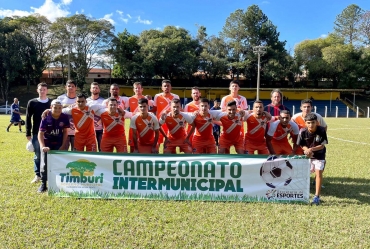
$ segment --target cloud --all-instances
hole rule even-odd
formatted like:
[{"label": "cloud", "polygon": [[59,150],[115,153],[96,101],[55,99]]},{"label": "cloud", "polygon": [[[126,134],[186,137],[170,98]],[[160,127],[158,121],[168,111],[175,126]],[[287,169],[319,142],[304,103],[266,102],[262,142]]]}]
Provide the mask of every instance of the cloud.
[{"label": "cloud", "polygon": [[113,26],[115,23],[115,21],[111,18],[113,15],[113,13],[108,14],[104,15],[104,17],[102,19],[109,21]]},{"label": "cloud", "polygon": [[123,11],[117,10],[115,11],[119,14],[120,18],[119,16],[120,20],[121,20],[125,23],[127,24],[128,23],[128,19],[123,17],[125,16],[122,14],[124,14]]},{"label": "cloud", "polygon": [[153,21],[147,20],[142,20],[140,16],[138,16],[136,23],[141,23],[147,25],[151,25]]},{"label": "cloud", "polygon": [[131,19],[132,18],[130,14],[127,14],[127,17]]},{"label": "cloud", "polygon": [[263,1],[261,2],[262,6],[264,4],[270,4],[270,2],[268,1]]},{"label": "cloud", "polygon": [[26,16],[31,15],[37,13],[46,17],[51,21],[55,21],[58,17],[64,17],[70,14],[68,10],[68,5],[72,4],[72,0],[63,0],[59,3],[57,3],[52,0],[45,0],[45,2],[39,7],[31,7],[31,11],[18,10],[0,9],[0,17],[13,16]]},{"label": "cloud", "polygon": [[329,35],[325,34],[322,34],[321,33],[320,38],[325,38]]}]

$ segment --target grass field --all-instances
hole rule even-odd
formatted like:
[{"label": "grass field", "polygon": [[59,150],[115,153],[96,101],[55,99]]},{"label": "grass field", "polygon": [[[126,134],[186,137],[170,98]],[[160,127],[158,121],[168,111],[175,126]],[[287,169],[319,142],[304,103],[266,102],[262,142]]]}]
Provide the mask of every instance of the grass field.
[{"label": "grass field", "polygon": [[0,195],[0,248],[187,248],[370,248],[370,155],[368,151],[370,147],[370,119],[327,119],[329,142],[327,149],[327,167],[324,174],[324,188],[322,192],[322,206],[313,206],[302,204],[254,203],[207,202],[193,201],[106,200],[94,199],[59,198],[37,193],[38,185],[29,184],[33,177],[33,154],[25,150],[26,139],[24,133],[20,134],[17,127],[12,127],[9,133],[5,131],[10,116],[0,115],[1,190]]}]

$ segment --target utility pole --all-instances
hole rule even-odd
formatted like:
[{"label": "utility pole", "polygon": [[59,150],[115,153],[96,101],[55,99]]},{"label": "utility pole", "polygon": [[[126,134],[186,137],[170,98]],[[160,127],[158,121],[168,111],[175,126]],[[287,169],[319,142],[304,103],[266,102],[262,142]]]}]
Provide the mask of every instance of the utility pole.
[{"label": "utility pole", "polygon": [[266,53],[267,52],[267,48],[264,46],[254,46],[253,49],[253,53],[258,55],[258,67],[257,84],[257,89],[256,100],[260,100],[259,99],[260,93],[259,95],[260,89],[260,56]]}]

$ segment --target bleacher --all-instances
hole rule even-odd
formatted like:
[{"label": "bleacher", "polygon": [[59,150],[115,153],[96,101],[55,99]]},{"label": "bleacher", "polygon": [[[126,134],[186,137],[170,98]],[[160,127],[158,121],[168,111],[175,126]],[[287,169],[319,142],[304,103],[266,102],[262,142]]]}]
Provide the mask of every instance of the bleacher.
[{"label": "bleacher", "polygon": [[[314,100],[313,103],[313,108],[312,110],[313,112],[316,105],[316,112],[325,117],[325,106],[327,106],[327,117],[335,117],[336,115],[336,107],[338,107],[338,117],[347,117],[347,105],[345,104],[340,100],[335,100],[331,101],[331,109],[330,106],[330,101],[328,100]],[[292,113],[296,113],[301,112],[300,108],[301,102],[300,100],[290,100],[288,101],[284,101],[283,104],[288,108],[289,108]],[[191,99],[187,99],[181,98],[181,103],[182,103],[184,107],[187,103],[192,101]],[[349,117],[356,117],[356,112],[354,111],[350,108],[349,111]],[[271,100],[262,100],[265,106],[271,103]],[[252,108],[253,104],[254,101],[248,101],[248,105]],[[213,102],[211,102],[211,107],[213,106]]]}]

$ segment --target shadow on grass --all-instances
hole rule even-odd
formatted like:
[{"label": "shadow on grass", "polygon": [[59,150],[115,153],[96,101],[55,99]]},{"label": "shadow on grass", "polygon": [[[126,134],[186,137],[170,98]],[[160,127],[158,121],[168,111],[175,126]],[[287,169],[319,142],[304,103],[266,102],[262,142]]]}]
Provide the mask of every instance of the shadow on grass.
[{"label": "shadow on grass", "polygon": [[[334,177],[324,177],[323,185],[326,187],[321,191],[323,195],[327,196],[331,196],[342,199],[347,199],[354,200],[362,204],[370,204],[370,180],[363,178],[356,178]],[[315,194],[314,193],[314,188],[311,184],[311,193]],[[344,200],[345,203],[349,201]]]}]

